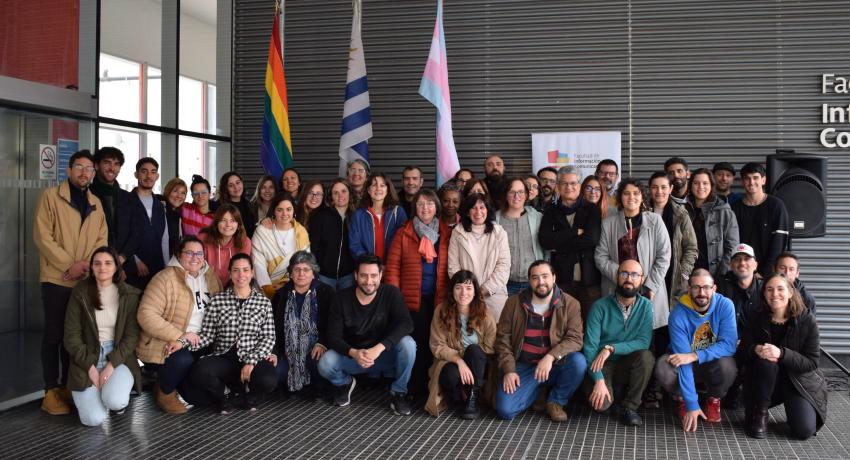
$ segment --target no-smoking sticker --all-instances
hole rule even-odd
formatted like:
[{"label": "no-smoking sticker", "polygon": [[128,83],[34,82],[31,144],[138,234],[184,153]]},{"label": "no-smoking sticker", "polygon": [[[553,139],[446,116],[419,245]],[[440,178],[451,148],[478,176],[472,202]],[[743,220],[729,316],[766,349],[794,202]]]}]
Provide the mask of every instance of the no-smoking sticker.
[{"label": "no-smoking sticker", "polygon": [[55,145],[40,144],[39,151],[39,178],[42,180],[55,180],[57,176],[57,150]]}]

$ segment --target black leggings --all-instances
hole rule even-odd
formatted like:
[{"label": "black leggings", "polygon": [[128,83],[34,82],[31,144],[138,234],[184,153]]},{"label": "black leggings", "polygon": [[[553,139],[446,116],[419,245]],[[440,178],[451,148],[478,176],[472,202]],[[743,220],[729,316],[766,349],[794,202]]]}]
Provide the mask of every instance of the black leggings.
[{"label": "black leggings", "polygon": [[754,407],[768,408],[784,403],[787,422],[789,426],[791,436],[798,439],[805,440],[812,436],[817,431],[817,413],[811,403],[799,394],[787,375],[781,371],[779,365],[756,357],[749,365],[747,377],[747,385],[750,389],[751,403]]},{"label": "black leggings", "polygon": [[[451,398],[454,402],[461,402],[463,398],[462,394],[463,388],[458,367],[456,363],[452,362],[446,364],[442,369],[439,376],[439,383],[442,388]],[[483,387],[485,380],[485,373],[487,361],[486,355],[478,345],[471,345],[466,348],[463,359],[472,372],[474,379],[474,386],[477,390]]]},{"label": "black leggings", "polygon": [[419,312],[410,312],[414,327],[412,337],[417,345],[416,356],[408,386],[409,393],[419,396],[427,395],[428,376],[428,372],[433,360],[433,356],[429,345],[431,325],[434,313],[434,296],[421,296],[420,307]]},{"label": "black leggings", "polygon": [[[227,353],[220,355],[202,357],[193,365],[189,378],[193,391],[188,392],[192,395],[190,403],[200,405],[208,405],[220,401],[224,396],[225,385],[234,390],[241,388],[240,375],[243,364],[239,360],[234,347]],[[256,364],[250,376],[249,389],[252,394],[267,394],[272,392],[277,384],[277,375],[275,367],[268,360],[264,359]]]}]

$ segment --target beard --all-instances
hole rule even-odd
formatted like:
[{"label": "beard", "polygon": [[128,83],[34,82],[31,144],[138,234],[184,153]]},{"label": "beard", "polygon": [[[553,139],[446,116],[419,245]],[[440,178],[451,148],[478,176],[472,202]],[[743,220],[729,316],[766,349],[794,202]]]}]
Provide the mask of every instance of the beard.
[{"label": "beard", "polygon": [[542,299],[547,297],[551,294],[553,289],[552,286],[544,285],[539,285],[533,289],[533,292],[536,297]]},{"label": "beard", "polygon": [[695,306],[696,306],[700,309],[704,309],[708,307],[710,303],[711,299],[710,297],[706,296],[698,296],[696,297],[692,297]]},{"label": "beard", "polygon": [[637,296],[640,292],[641,286],[635,286],[628,288],[622,285],[618,285],[616,289],[616,293],[622,297],[627,298],[633,298]]}]

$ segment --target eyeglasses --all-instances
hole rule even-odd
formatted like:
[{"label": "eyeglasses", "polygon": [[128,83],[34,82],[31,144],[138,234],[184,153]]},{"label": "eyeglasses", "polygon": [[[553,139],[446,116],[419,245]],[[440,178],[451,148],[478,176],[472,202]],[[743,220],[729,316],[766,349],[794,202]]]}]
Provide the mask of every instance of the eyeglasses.
[{"label": "eyeglasses", "polygon": [[312,268],[308,267],[294,267],[292,270],[293,273],[311,273],[313,272]]},{"label": "eyeglasses", "polygon": [[348,169],[349,173],[357,173],[362,174],[366,172],[367,171],[363,168],[350,168]]},{"label": "eyeglasses", "polygon": [[639,279],[643,276],[641,273],[635,272],[621,271],[623,272],[619,272],[619,277],[623,279],[629,278],[633,280],[635,280]]},{"label": "eyeglasses", "polygon": [[82,172],[91,173],[95,171],[95,168],[92,166],[87,166],[80,164],[74,164],[72,167],[73,170],[77,172]]},{"label": "eyeglasses", "polygon": [[322,192],[311,192],[307,195],[311,198],[322,198],[324,195],[324,193]]},{"label": "eyeglasses", "polygon": [[518,190],[520,191],[508,191],[508,196],[515,197],[523,196],[527,193],[523,190]]},{"label": "eyeglasses", "polygon": [[207,190],[203,190],[205,191],[193,192],[190,194],[195,197],[206,195],[209,195],[209,191]]},{"label": "eyeglasses", "polygon": [[181,254],[188,258],[192,258],[192,257],[200,259],[203,259],[204,255],[204,252],[195,252],[187,250],[182,251]]},{"label": "eyeglasses", "polygon": [[577,182],[573,182],[559,181],[558,184],[559,186],[576,187],[580,184]]},{"label": "eyeglasses", "polygon": [[533,190],[537,190],[539,188],[537,184],[527,184],[529,189]]},{"label": "eyeglasses", "polygon": [[435,208],[436,207],[436,203],[429,201],[425,201],[427,202],[421,202],[416,204],[416,208],[419,209]]},{"label": "eyeglasses", "polygon": [[691,285],[693,286],[689,286],[689,289],[695,292],[706,291],[706,292],[711,291],[711,289],[715,286],[711,285],[701,285],[703,286],[697,285]]},{"label": "eyeglasses", "polygon": [[601,187],[595,187],[588,185],[589,186],[585,186],[584,191],[588,192],[589,193],[600,193],[601,191]]},{"label": "eyeglasses", "polygon": [[556,184],[556,180],[554,179],[540,178],[540,182],[543,184]]}]

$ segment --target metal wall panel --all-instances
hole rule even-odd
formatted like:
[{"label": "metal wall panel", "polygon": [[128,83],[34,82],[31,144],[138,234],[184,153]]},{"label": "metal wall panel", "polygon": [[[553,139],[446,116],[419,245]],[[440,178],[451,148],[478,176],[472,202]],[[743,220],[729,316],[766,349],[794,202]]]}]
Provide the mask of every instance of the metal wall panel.
[{"label": "metal wall panel", "polygon": [[[828,351],[850,355],[850,314],[843,305],[850,296],[850,284],[842,281],[850,269],[850,160],[845,152],[819,147],[820,103],[840,103],[839,97],[820,95],[820,73],[850,74],[849,3],[822,1],[675,1],[671,0],[559,1],[458,0],[446,2],[444,17],[456,143],[462,165],[481,173],[483,158],[491,152],[505,155],[510,173],[529,172],[531,131],[622,130],[624,174],[646,177],[672,155],[684,156],[695,168],[726,160],[740,166],[747,161],[761,161],[778,147],[829,155],[828,237],[794,242],[794,248],[802,257],[802,276],[818,299],[822,341]],[[433,30],[436,1],[364,0],[362,28],[373,114],[374,135],[369,148],[374,168],[398,176],[405,164],[422,165],[428,181],[433,181],[434,110],[417,92]],[[286,1],[284,49],[295,165],[308,178],[326,178],[335,174],[352,8],[349,0],[307,1]],[[261,173],[258,157],[263,106],[263,83],[273,4],[270,0],[235,0],[234,5],[234,165],[252,183]]]}]

